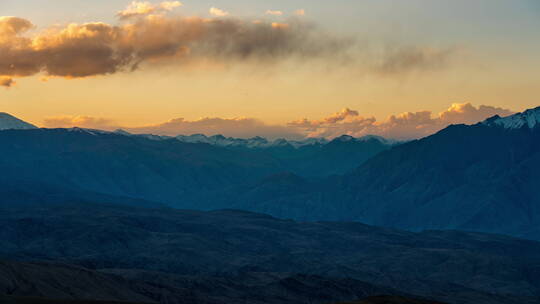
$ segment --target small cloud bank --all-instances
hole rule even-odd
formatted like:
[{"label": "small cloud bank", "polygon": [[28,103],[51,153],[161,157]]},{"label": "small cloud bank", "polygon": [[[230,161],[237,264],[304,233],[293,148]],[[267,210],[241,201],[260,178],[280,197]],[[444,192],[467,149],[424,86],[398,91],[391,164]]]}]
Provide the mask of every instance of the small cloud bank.
[{"label": "small cloud bank", "polygon": [[258,119],[250,118],[234,118],[230,119],[220,118],[203,118],[192,121],[186,120],[182,118],[178,118],[162,124],[152,126],[137,128],[127,128],[126,130],[133,133],[144,133],[170,135],[172,136],[181,134],[186,135],[197,134],[214,135],[221,134],[226,136],[242,138],[248,138],[258,136],[264,137],[272,139],[279,138],[287,138],[296,139],[303,138],[302,134],[286,126],[272,125],[267,124]]},{"label": "small cloud bank", "polygon": [[188,120],[179,118],[160,124],[141,127],[128,127],[122,126],[109,119],[84,116],[64,116],[47,118],[44,122],[44,127],[55,128],[62,128],[77,127],[107,130],[123,129],[131,133],[140,134],[150,134],[174,136],[179,135],[204,134],[209,136],[220,134],[231,137],[246,138],[260,136],[272,139],[280,138],[295,139],[310,137],[317,137],[334,138],[345,134],[357,137],[368,135],[377,135],[393,139],[413,139],[428,136],[452,124],[473,124],[495,115],[506,116],[515,113],[506,109],[483,105],[476,107],[469,103],[456,103],[444,111],[435,115],[430,111],[407,112],[390,116],[385,120],[380,122],[373,116],[361,116],[359,112],[348,108],[319,120],[303,119],[291,122],[286,125],[271,125],[255,118],[203,118],[196,120]]},{"label": "small cloud bank", "polygon": [[120,19],[126,19],[154,14],[171,11],[175,8],[179,7],[183,5],[180,1],[166,1],[159,4],[154,4],[147,2],[133,1],[126,9],[118,12],[117,15]]},{"label": "small cloud bank", "polygon": [[400,139],[412,139],[424,137],[432,134],[446,127],[451,124],[473,124],[495,115],[506,116],[515,113],[506,109],[483,105],[476,107],[469,103],[456,103],[446,110],[436,115],[429,111],[407,112],[390,116],[386,120],[379,122],[375,117],[361,116],[358,111],[351,110],[347,108],[320,120],[312,120],[306,119],[290,122],[288,126],[296,129],[308,137],[321,137],[332,138],[345,134],[357,137],[368,135],[379,135],[387,138]]},{"label": "small cloud bank", "polygon": [[122,129],[135,134],[150,134],[174,136],[180,135],[204,134],[209,136],[221,134],[229,137],[248,138],[259,136],[265,137],[271,139],[281,138],[300,139],[304,137],[302,134],[286,126],[270,125],[253,118],[203,118],[191,121],[180,118],[174,119],[161,124],[152,125],[141,127],[128,127],[122,126],[109,119],[84,116],[60,116],[58,117],[49,117],[44,120],[43,126],[49,128],[67,128],[76,127],[105,130],[114,131],[112,130]]},{"label": "small cloud bank", "polygon": [[43,127],[50,128],[67,128],[76,127],[92,129],[107,130],[114,130],[120,127],[112,120],[103,118],[99,118],[87,116],[58,116],[56,117],[49,117],[45,119],[43,123]]},{"label": "small cloud bank", "polygon": [[281,16],[285,14],[281,11],[277,10],[267,10],[265,14],[275,16]]},{"label": "small cloud bank", "polygon": [[229,12],[223,10],[218,8],[212,7],[211,7],[209,11],[210,14],[217,17],[224,17],[229,15]]}]

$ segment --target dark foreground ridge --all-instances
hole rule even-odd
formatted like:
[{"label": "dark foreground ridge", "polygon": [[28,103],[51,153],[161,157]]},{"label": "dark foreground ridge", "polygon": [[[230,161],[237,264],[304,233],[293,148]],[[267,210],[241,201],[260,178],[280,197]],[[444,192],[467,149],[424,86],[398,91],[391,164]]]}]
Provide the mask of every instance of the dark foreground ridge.
[{"label": "dark foreground ridge", "polygon": [[[1,239],[0,256],[11,261],[2,264],[0,287],[6,294],[58,298],[109,300],[140,302],[154,301],[164,303],[328,303],[353,300],[378,295],[413,295],[449,303],[521,303],[538,303],[540,292],[540,243],[495,235],[449,231],[434,231],[415,233],[369,226],[358,223],[301,223],[243,211],[227,210],[208,212],[139,208],[116,205],[73,203],[69,205],[36,204],[4,205],[0,210]],[[35,263],[13,261],[40,261]]]},{"label": "dark foreground ridge", "polygon": [[33,297],[26,297],[4,296],[0,296],[0,303],[5,304],[153,304],[151,303],[143,303],[110,301],[103,301],[81,300],[74,300],[56,299],[52,299]]},{"label": "dark foreground ridge", "polygon": [[373,296],[375,297],[370,297],[363,300],[358,301],[354,302],[338,303],[341,304],[443,304],[445,303],[427,300],[408,298],[397,296]]}]

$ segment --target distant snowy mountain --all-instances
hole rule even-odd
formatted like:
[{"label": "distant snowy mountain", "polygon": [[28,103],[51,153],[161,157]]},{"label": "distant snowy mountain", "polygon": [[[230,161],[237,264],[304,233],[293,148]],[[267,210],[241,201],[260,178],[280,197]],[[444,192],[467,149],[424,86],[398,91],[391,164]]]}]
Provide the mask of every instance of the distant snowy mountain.
[{"label": "distant snowy mountain", "polygon": [[[371,135],[357,138],[347,135],[343,135],[332,140],[329,140],[325,138],[308,138],[301,140],[289,140],[282,138],[274,140],[269,140],[259,136],[247,139],[228,137],[222,135],[206,136],[202,134],[194,134],[189,136],[183,135],[176,136],[175,138],[182,142],[191,143],[204,143],[224,147],[264,148],[281,147],[285,147],[289,146],[294,148],[298,148],[306,146],[319,145],[325,145],[334,142],[366,142],[372,140],[378,141],[382,144],[387,145],[393,145],[397,143],[396,141],[386,139],[382,137]],[[163,140],[163,137],[158,138]]]},{"label": "distant snowy mountain", "polygon": [[[372,225],[419,231],[426,230],[451,229],[506,234],[540,241],[540,137],[540,107],[503,118],[496,116],[475,125],[452,125],[431,136],[396,146],[379,153],[365,161],[356,169],[339,177],[312,182],[306,180],[306,185],[283,178],[272,183],[255,184],[243,191],[220,194],[218,198],[229,198],[235,209],[246,209],[275,216],[305,221],[309,220],[328,221],[356,220]],[[353,139],[345,135],[334,140],[335,146],[344,146]]]},{"label": "distant snowy mountain", "polygon": [[190,143],[204,143],[224,147],[233,147],[256,148],[264,148],[284,146],[290,145],[294,147],[298,147],[306,145],[327,143],[327,140],[323,139],[311,139],[299,141],[291,141],[284,139],[269,140],[259,136],[247,139],[228,137],[221,135],[206,136],[202,134],[194,134],[189,136],[181,135],[175,137],[180,141]]},{"label": "distant snowy mountain", "polygon": [[527,110],[521,113],[519,113],[509,116],[505,117],[495,116],[486,120],[481,124],[492,126],[501,126],[507,129],[519,129],[524,127],[533,128],[540,124],[540,107],[535,108]]},{"label": "distant snowy mountain", "polygon": [[0,130],[17,129],[36,129],[37,127],[33,125],[23,121],[7,113],[0,112]]},{"label": "distant snowy mountain", "polygon": [[135,136],[157,141],[175,139],[184,143],[203,143],[221,147],[240,148],[258,149],[273,148],[294,148],[298,149],[302,147],[311,146],[323,146],[332,143],[342,142],[355,143],[377,142],[385,146],[393,146],[402,142],[373,135],[369,135],[361,137],[353,137],[349,135],[342,135],[331,140],[324,138],[307,138],[300,140],[291,140],[280,138],[273,140],[258,136],[246,139],[242,138],[226,137],[220,134],[216,135],[208,136],[200,134],[169,136],[150,134],[133,134],[122,129],[118,129],[112,133],[128,136]]}]

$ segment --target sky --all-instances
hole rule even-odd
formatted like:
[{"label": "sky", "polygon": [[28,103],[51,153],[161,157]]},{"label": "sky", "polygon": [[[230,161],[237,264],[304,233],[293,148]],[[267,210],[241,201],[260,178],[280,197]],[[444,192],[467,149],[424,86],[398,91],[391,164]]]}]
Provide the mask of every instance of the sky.
[{"label": "sky", "polygon": [[171,135],[198,133],[245,137],[258,135],[272,137],[338,136],[342,134],[361,136],[370,133],[396,138],[415,138],[428,135],[451,123],[474,123],[493,115],[506,115],[539,105],[540,73],[540,2],[536,0],[354,0],[248,0],[123,1],[117,0],[1,0],[0,5],[0,112],[7,112],[42,127],[66,127],[77,126],[110,130],[117,128]]}]

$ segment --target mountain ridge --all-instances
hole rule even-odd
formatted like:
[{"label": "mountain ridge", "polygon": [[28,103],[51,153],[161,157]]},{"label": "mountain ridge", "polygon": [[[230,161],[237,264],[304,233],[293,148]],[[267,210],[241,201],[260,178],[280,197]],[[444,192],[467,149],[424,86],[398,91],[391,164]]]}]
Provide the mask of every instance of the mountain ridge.
[{"label": "mountain ridge", "polygon": [[36,129],[37,127],[18,118],[14,116],[4,112],[0,112],[0,130],[20,129],[24,130],[29,129]]}]

